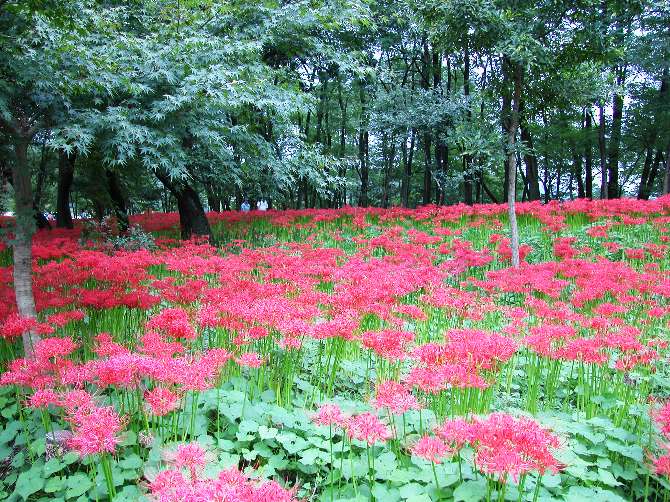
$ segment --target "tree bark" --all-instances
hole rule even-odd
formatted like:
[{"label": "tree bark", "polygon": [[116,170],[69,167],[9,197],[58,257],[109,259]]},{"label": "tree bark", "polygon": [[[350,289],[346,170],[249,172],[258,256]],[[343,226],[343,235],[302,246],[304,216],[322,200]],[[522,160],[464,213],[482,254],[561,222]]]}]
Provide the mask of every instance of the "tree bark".
[{"label": "tree bark", "polygon": [[531,133],[525,120],[520,122],[520,131],[521,141],[526,144],[527,150],[524,156],[524,160],[526,167],[526,181],[528,189],[528,200],[540,200],[539,178],[538,163],[533,144]]},{"label": "tree bark", "polygon": [[367,106],[368,106],[364,80],[360,77],[359,82],[359,97],[361,108],[358,139],[358,148],[359,164],[360,190],[359,205],[367,208],[368,204],[369,178],[368,149],[369,132],[368,134],[368,125],[369,119]]},{"label": "tree bark", "polygon": [[106,170],[107,186],[110,197],[112,201],[113,209],[117,222],[119,232],[124,233],[129,229],[129,222],[127,208],[125,200],[118,175],[115,171],[110,170]]},{"label": "tree bark", "polygon": [[[471,171],[471,156],[467,154],[463,156],[463,192],[465,205],[473,205],[473,177]],[[467,108],[467,118],[469,122],[471,118],[471,111],[469,101],[468,103],[470,92],[470,55],[469,40],[466,35],[464,53],[463,87],[463,91]]]},{"label": "tree bark", "polygon": [[69,156],[64,152],[59,152],[58,175],[57,196],[56,207],[56,227],[73,229],[73,220],[70,207],[70,194],[73,181],[76,156],[74,153]]},{"label": "tree bark", "polygon": [[[623,109],[624,103],[622,94],[616,92],[613,97],[612,120],[612,128],[608,153],[608,198],[619,198],[619,157],[622,123]],[[626,68],[617,68],[617,85],[622,87],[625,81]]]},{"label": "tree bark", "polygon": [[401,184],[401,200],[402,206],[406,208],[409,207],[409,199],[411,183],[413,157],[416,134],[416,129],[412,128],[410,134],[410,139],[409,150],[408,150],[406,137],[402,144],[402,151],[403,173]]},{"label": "tree bark", "polygon": [[197,192],[184,180],[178,179],[171,179],[167,173],[163,171],[157,170],[156,175],[163,185],[170,191],[177,201],[177,205],[180,219],[180,225],[181,239],[186,240],[190,239],[194,236],[206,236],[211,244],[215,245],[213,234]]},{"label": "tree bark", "polygon": [[506,145],[506,166],[509,178],[507,195],[508,201],[508,213],[510,224],[511,245],[512,257],[512,266],[518,268],[520,264],[519,251],[519,237],[515,206],[516,194],[516,154],[515,149],[516,135],[519,124],[519,113],[521,93],[521,89],[523,77],[522,68],[505,56],[503,63],[503,68],[505,80],[513,85],[513,99],[510,117],[502,117],[507,130]]},{"label": "tree bark", "polygon": [[593,150],[591,138],[592,128],[592,119],[590,111],[585,112],[584,128],[586,133],[585,150],[584,158],[585,160],[585,194],[586,198],[591,199],[593,198]]},{"label": "tree bark", "polygon": [[[14,141],[15,161],[12,170],[16,215],[15,234],[13,242],[13,278],[16,301],[19,315],[24,318],[36,318],[35,302],[32,287],[32,237],[35,229],[33,199],[30,168],[27,155],[30,139],[23,137],[17,137]],[[40,337],[30,330],[22,334],[24,353],[26,358],[31,358],[34,353],[34,347]]]},{"label": "tree bark", "polygon": [[666,146],[665,153],[665,174],[663,184],[663,195],[670,193],[670,140]]},{"label": "tree bark", "polygon": [[607,199],[608,195],[608,176],[606,158],[605,129],[605,121],[604,106],[602,102],[599,105],[599,118],[598,139],[601,173],[601,185],[600,189],[601,191],[601,199]]}]

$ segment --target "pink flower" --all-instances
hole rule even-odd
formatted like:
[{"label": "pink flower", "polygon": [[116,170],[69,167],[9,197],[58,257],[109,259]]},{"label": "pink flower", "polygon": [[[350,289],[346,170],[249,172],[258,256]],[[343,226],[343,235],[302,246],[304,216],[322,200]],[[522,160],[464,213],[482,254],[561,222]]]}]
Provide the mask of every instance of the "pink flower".
[{"label": "pink flower", "polygon": [[178,409],[180,405],[180,397],[175,393],[164,387],[157,387],[144,393],[144,398],[152,414],[156,416],[162,416],[166,415],[172,411]]},{"label": "pink flower", "polygon": [[424,435],[411,449],[411,454],[437,464],[441,463],[443,458],[450,455],[452,451],[443,441],[433,436]]},{"label": "pink flower", "polygon": [[259,368],[264,363],[264,359],[260,357],[260,355],[256,353],[252,352],[247,352],[242,354],[236,358],[236,362],[241,366],[253,368]]},{"label": "pink flower", "polygon": [[402,414],[412,409],[419,409],[419,404],[416,398],[403,384],[393,381],[386,381],[377,385],[376,390],[376,395],[372,403],[377,408],[387,408],[392,414]]},{"label": "pink flower", "polygon": [[51,405],[60,405],[60,395],[51,389],[36,390],[33,395],[29,398],[28,402],[28,406],[32,408],[45,408]]},{"label": "pink flower", "polygon": [[345,428],[350,438],[367,442],[370,446],[380,441],[385,441],[391,437],[391,433],[388,427],[378,419],[380,418],[368,412],[349,418],[345,424]]},{"label": "pink flower", "polygon": [[185,468],[189,470],[192,479],[196,479],[196,472],[203,468],[207,464],[206,452],[197,442],[178,445],[175,457],[175,466],[180,469]]},{"label": "pink flower", "polygon": [[657,458],[653,459],[654,471],[659,475],[670,477],[670,452]]},{"label": "pink flower", "polygon": [[120,440],[118,436],[125,425],[112,406],[94,408],[89,410],[85,409],[76,410],[68,419],[73,423],[73,437],[68,440],[68,446],[82,456],[114,452]]},{"label": "pink flower", "polygon": [[312,417],[312,421],[318,425],[326,426],[330,426],[334,425],[341,426],[344,424],[346,419],[338,405],[330,404],[323,404]]}]

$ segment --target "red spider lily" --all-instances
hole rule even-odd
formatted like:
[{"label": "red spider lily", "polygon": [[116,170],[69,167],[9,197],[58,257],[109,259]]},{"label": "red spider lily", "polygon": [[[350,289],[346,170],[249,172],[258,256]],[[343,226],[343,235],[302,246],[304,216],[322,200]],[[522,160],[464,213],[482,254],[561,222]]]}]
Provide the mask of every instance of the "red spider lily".
[{"label": "red spider lily", "polygon": [[179,395],[164,387],[157,387],[144,393],[144,399],[151,413],[156,416],[163,416],[179,408],[181,403],[181,400]]},{"label": "red spider lily", "polygon": [[410,449],[412,455],[422,458],[436,464],[440,464],[445,457],[451,456],[453,452],[443,441],[436,437],[425,435]]},{"label": "red spider lily", "polygon": [[413,341],[414,337],[413,333],[404,331],[386,330],[380,331],[370,331],[364,332],[361,336],[361,341],[364,347],[372,350],[379,356],[389,359],[403,359],[405,356],[405,348],[407,344]]},{"label": "red spider lily", "polygon": [[390,430],[377,416],[370,413],[361,413],[363,414],[348,418],[344,424],[345,429],[350,438],[366,442],[369,446],[379,442],[383,442],[389,439],[392,435]]},{"label": "red spider lily", "polygon": [[234,468],[225,471],[221,471],[215,479],[203,478],[186,478],[180,470],[164,470],[149,478],[150,499],[159,502],[205,501],[265,502],[292,502],[297,501],[294,495],[295,490],[287,490],[274,481],[254,482]]},{"label": "red spider lily", "polygon": [[413,409],[419,409],[419,404],[415,396],[414,397],[404,384],[393,381],[385,381],[377,385],[375,391],[375,397],[372,402],[373,406],[378,409],[385,408],[394,414],[402,414]]},{"label": "red spider lily", "polygon": [[318,425],[327,426],[345,426],[347,418],[343,414],[339,406],[332,404],[322,404],[315,414],[311,416],[312,421]]},{"label": "red spider lily", "polygon": [[45,408],[51,405],[55,406],[59,405],[61,401],[61,397],[58,393],[51,389],[43,389],[35,391],[29,398],[27,405],[32,408]]},{"label": "red spider lily", "polygon": [[150,330],[154,330],[168,336],[178,339],[192,340],[196,338],[197,334],[190,323],[188,313],[184,310],[180,308],[168,308],[162,310],[148,321],[146,327]]},{"label": "red spider lily", "polygon": [[119,434],[125,426],[124,422],[111,405],[106,407],[80,408],[72,411],[67,420],[73,424],[73,435],[68,441],[68,447],[77,452],[82,456],[86,456],[103,453],[113,453],[120,441]]}]

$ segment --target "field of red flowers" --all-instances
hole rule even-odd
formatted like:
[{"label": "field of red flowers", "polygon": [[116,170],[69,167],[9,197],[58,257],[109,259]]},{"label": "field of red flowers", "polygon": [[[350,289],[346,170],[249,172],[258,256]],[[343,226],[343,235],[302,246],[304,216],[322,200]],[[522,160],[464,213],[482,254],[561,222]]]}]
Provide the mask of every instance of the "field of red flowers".
[{"label": "field of red flowers", "polygon": [[[209,214],[221,246],[176,241],[177,214],[149,214],[133,219],[156,238],[146,248],[132,251],[85,240],[80,230],[39,232],[34,239],[35,291],[39,321],[22,320],[15,313],[9,251],[1,250],[0,287],[0,500],[116,500],[263,502],[299,500],[340,501],[665,501],[670,500],[670,197],[650,201],[622,200],[518,204],[523,263],[519,269],[511,268],[505,205],[491,205],[389,209],[359,209]],[[42,334],[33,359],[22,359],[20,336],[28,327]]]}]

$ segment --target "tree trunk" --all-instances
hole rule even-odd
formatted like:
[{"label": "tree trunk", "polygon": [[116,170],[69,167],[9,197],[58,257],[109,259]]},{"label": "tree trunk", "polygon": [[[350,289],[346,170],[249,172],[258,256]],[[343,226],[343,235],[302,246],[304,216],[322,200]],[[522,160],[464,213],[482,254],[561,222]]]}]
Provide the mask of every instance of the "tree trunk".
[{"label": "tree trunk", "polygon": [[605,121],[604,106],[602,102],[599,105],[599,118],[598,141],[600,159],[601,175],[601,199],[607,199],[608,195],[608,176],[606,158],[605,131]]},{"label": "tree trunk", "polygon": [[[473,205],[473,177],[471,171],[471,156],[467,154],[463,156],[463,192],[465,205]],[[464,55],[463,84],[463,91],[466,103],[467,111],[467,120],[471,121],[471,110],[469,102],[470,88],[470,50],[467,36],[465,40]]]},{"label": "tree trunk", "polygon": [[[619,157],[622,123],[623,109],[624,103],[622,94],[616,92],[613,97],[612,120],[612,129],[608,153],[608,198],[619,198]],[[617,85],[622,87],[625,82],[626,68],[619,68],[617,71]]]},{"label": "tree trunk", "polygon": [[409,152],[408,150],[406,138],[402,143],[403,173],[401,184],[401,200],[402,206],[406,208],[409,207],[409,199],[411,183],[413,155],[416,135],[416,129],[412,128],[410,134],[410,139]]},{"label": "tree trunk", "polygon": [[584,157],[585,161],[585,194],[586,198],[591,199],[593,198],[593,156],[591,136],[592,128],[592,119],[590,111],[585,112],[584,128],[587,135],[585,145],[585,153]]},{"label": "tree trunk", "polygon": [[670,193],[670,140],[666,146],[665,155],[665,174],[663,184],[663,195]]},{"label": "tree trunk", "polygon": [[540,200],[538,161],[534,149],[531,133],[525,120],[520,122],[520,131],[521,141],[527,146],[527,150],[524,156],[524,160],[526,167],[526,181],[528,189],[528,200]]},{"label": "tree trunk", "polygon": [[507,199],[508,197],[508,212],[510,225],[512,260],[512,266],[518,268],[520,264],[519,251],[519,238],[515,207],[516,191],[516,157],[515,146],[517,129],[519,124],[519,113],[522,81],[523,77],[522,73],[522,69],[517,63],[513,63],[506,55],[503,64],[504,76],[508,83],[513,83],[513,101],[510,116],[503,118],[507,130],[506,145],[506,166],[509,177]]},{"label": "tree trunk", "polygon": [[76,157],[74,153],[69,156],[64,152],[60,152],[59,156],[58,171],[57,202],[56,200],[56,227],[73,229],[73,220],[70,207],[70,196],[73,180]]},{"label": "tree trunk", "polygon": [[[35,302],[32,287],[32,236],[35,229],[31,175],[27,154],[30,140],[26,138],[16,138],[14,143],[15,157],[12,173],[16,214],[15,234],[13,242],[13,280],[17,307],[19,315],[24,318],[36,318]],[[34,347],[40,337],[36,333],[29,331],[22,334],[25,358],[33,357]]]},{"label": "tree trunk", "polygon": [[368,127],[368,120],[367,100],[364,80],[361,78],[359,81],[359,96],[361,107],[358,150],[361,188],[360,193],[359,205],[367,208],[368,204],[369,176],[368,153],[368,142],[369,138]]},{"label": "tree trunk", "polygon": [[[341,116],[340,121],[340,132],[338,157],[341,161],[338,167],[338,176],[343,180],[346,176],[346,163],[342,161],[345,157],[346,153],[346,139],[347,109],[347,105],[343,98],[341,76],[338,76],[338,102]],[[337,191],[336,202],[336,207],[341,207],[346,205],[346,183],[343,183],[341,188]]]},{"label": "tree trunk", "polygon": [[171,179],[167,173],[163,171],[157,170],[156,175],[163,185],[170,191],[177,201],[178,210],[180,219],[180,229],[182,241],[190,239],[194,236],[206,236],[211,244],[215,245],[212,232],[203,207],[197,193],[186,181],[179,179]]},{"label": "tree trunk", "polygon": [[110,197],[112,201],[114,214],[116,218],[119,232],[124,233],[128,230],[129,224],[128,213],[119,178],[117,172],[110,170],[106,170],[107,186]]},{"label": "tree trunk", "polygon": [[431,135],[427,130],[423,136],[424,162],[424,168],[423,191],[422,203],[425,205],[431,202],[432,195],[431,150]]},{"label": "tree trunk", "polygon": [[[573,163],[573,174],[577,181],[577,194],[578,198],[585,198],[585,191],[584,182],[582,176],[582,158],[580,154],[574,146],[573,149],[574,154]],[[572,185],[570,189],[572,193]]]},{"label": "tree trunk", "polygon": [[207,204],[210,211],[219,212],[221,211],[221,199],[219,194],[215,187],[210,183],[206,183],[206,190]]}]

